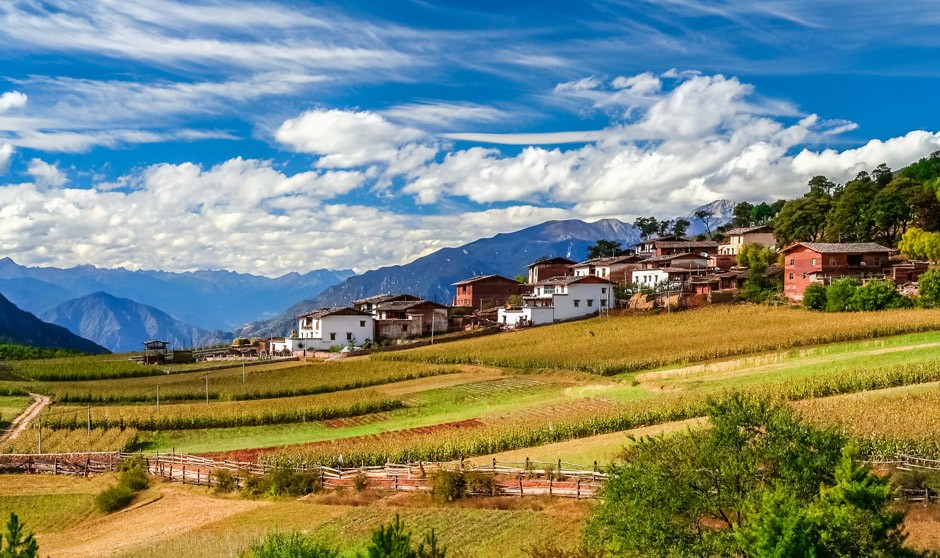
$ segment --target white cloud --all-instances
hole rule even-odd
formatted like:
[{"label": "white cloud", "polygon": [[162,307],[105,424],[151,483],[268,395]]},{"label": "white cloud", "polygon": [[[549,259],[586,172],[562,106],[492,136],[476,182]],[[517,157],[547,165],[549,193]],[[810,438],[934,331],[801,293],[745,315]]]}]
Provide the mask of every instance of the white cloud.
[{"label": "white cloud", "polygon": [[10,110],[24,107],[27,103],[27,95],[24,94],[18,91],[9,91],[11,92],[6,92],[0,95],[0,112],[5,112]]},{"label": "white cloud", "polygon": [[14,150],[13,146],[8,143],[0,143],[0,175],[5,174],[9,168],[9,164],[13,154]]},{"label": "white cloud", "polygon": [[27,172],[33,179],[36,185],[41,188],[58,188],[65,185],[68,181],[66,175],[60,171],[56,165],[48,163],[38,158],[35,158],[30,161]]},{"label": "white cloud", "polygon": [[405,171],[428,160],[436,150],[432,148],[423,148],[417,143],[427,137],[424,131],[394,124],[379,115],[370,111],[356,112],[331,109],[333,110],[311,110],[296,118],[285,121],[275,133],[276,140],[298,151],[319,156],[316,166],[326,168],[343,168],[356,167],[372,163],[401,164],[398,170]]},{"label": "white cloud", "polygon": [[506,112],[497,108],[473,103],[436,101],[424,101],[426,102],[405,103],[388,108],[381,112],[388,118],[414,125],[422,125],[440,128],[452,126],[458,123],[482,123],[495,122],[505,119],[509,116]]}]

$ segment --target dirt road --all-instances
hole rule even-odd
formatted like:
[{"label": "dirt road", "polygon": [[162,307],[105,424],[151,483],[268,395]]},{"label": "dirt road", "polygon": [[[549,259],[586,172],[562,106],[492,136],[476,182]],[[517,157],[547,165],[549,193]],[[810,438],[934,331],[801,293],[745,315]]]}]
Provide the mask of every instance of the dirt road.
[{"label": "dirt road", "polygon": [[16,439],[32,420],[36,418],[39,414],[50,402],[50,397],[31,393],[30,395],[34,398],[34,402],[21,414],[12,421],[10,426],[0,437],[0,443],[2,443]]}]

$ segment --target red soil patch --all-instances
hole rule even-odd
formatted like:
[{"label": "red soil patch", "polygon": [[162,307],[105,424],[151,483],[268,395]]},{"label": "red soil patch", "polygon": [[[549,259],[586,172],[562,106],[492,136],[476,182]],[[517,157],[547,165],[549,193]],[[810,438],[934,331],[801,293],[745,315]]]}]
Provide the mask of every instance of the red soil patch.
[{"label": "red soil patch", "polygon": [[374,414],[363,415],[352,417],[332,419],[322,421],[323,425],[329,428],[341,428],[365,425],[382,420],[388,417],[388,413],[372,413]]},{"label": "red soil patch", "polygon": [[478,419],[467,419],[458,421],[400,430],[390,431],[379,434],[308,443],[279,446],[197,454],[203,457],[216,460],[226,460],[244,462],[257,462],[259,457],[263,455],[286,449],[290,450],[308,448],[329,446],[337,442],[352,442],[373,440],[377,441],[389,438],[404,438],[429,434],[445,430],[466,429],[478,428],[484,426],[484,422]]}]

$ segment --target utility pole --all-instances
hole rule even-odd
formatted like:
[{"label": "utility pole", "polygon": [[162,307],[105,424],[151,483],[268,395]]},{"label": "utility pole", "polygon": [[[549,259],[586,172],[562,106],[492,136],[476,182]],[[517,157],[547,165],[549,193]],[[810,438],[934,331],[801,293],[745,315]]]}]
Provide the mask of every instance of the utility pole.
[{"label": "utility pole", "polygon": [[434,340],[434,336],[435,322],[436,314],[432,308],[432,313],[431,318],[432,316],[431,333],[431,343],[433,346]]},{"label": "utility pole", "polygon": [[208,383],[209,376],[208,371],[205,375],[205,389],[206,403],[208,406],[209,402],[209,398]]},{"label": "utility pole", "polygon": [[245,366],[245,362],[243,359],[242,365],[243,363],[242,370],[242,380],[244,384],[246,380]]}]

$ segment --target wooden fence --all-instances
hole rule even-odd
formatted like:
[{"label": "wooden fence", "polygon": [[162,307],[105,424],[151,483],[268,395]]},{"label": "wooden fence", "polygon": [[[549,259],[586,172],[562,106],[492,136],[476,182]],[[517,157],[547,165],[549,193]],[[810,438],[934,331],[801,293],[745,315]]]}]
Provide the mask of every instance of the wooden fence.
[{"label": "wooden fence", "polygon": [[[483,466],[461,463],[434,463],[390,464],[355,468],[303,467],[296,470],[318,475],[324,488],[332,489],[362,486],[392,491],[427,492],[431,490],[431,478],[437,470],[472,471],[493,477],[497,495],[536,496],[542,495],[577,498],[593,498],[607,478],[606,474],[596,470],[588,470],[565,462],[545,463],[529,461],[525,463],[500,463],[493,459],[493,463]],[[212,487],[217,480],[213,474],[218,471],[228,471],[238,488],[242,488],[248,478],[264,476],[274,469],[261,463],[210,459],[192,455],[173,453],[141,454],[115,453],[72,453],[68,454],[0,454],[0,471],[14,472],[86,475],[115,470],[123,460],[135,457],[142,459],[149,473],[172,481]]]}]

